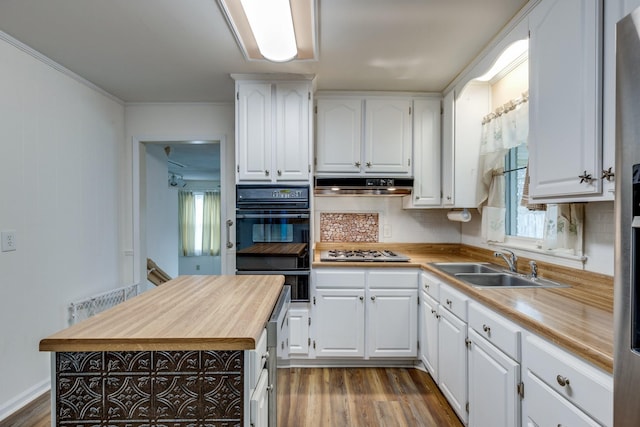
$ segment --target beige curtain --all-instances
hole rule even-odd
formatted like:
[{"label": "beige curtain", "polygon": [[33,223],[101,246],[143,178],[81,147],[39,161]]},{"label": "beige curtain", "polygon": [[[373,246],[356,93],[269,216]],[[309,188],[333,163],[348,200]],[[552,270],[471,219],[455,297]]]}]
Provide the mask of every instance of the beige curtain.
[{"label": "beige curtain", "polygon": [[202,250],[202,254],[205,255],[216,256],[220,254],[220,196],[218,192],[205,192],[203,202],[203,227]]},{"label": "beige curtain", "polygon": [[481,204],[486,201],[486,205],[482,207],[482,236],[486,242],[504,242],[505,236],[505,218],[506,214],[505,197],[504,158],[510,149],[527,143],[528,137],[528,94],[524,93],[522,98],[511,102],[502,107],[495,113],[491,114],[483,118],[478,172],[480,176],[478,180],[477,197]]},{"label": "beige curtain", "polygon": [[543,249],[565,254],[580,256],[583,254],[584,209],[584,204],[548,204],[545,216],[545,224],[543,242]]},{"label": "beige curtain", "polygon": [[195,201],[194,194],[190,192],[180,191],[178,195],[179,207],[179,230],[182,248],[182,252],[183,256],[191,256],[195,255],[195,235],[193,230],[195,229]]}]

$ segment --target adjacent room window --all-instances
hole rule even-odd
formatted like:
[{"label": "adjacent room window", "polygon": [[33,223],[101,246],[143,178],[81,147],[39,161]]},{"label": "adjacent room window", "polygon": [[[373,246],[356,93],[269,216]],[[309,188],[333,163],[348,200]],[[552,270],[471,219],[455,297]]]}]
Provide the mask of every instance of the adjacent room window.
[{"label": "adjacent room window", "polygon": [[179,228],[182,256],[216,256],[220,254],[220,196],[218,192],[197,192],[179,191]]},{"label": "adjacent room window", "polygon": [[521,204],[528,162],[528,150],[526,145],[520,145],[509,150],[505,157],[505,169],[504,173],[505,181],[505,202],[506,212],[505,219],[506,235],[538,239],[542,239],[543,235],[545,219],[545,212],[542,210],[530,210]]}]

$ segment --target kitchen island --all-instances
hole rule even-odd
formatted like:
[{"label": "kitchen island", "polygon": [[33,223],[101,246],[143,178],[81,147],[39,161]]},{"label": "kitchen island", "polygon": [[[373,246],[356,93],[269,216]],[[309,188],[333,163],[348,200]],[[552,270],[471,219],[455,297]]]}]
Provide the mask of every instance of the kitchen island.
[{"label": "kitchen island", "polygon": [[52,356],[52,403],[55,426],[92,424],[140,426],[145,425],[248,425],[246,417],[250,389],[245,385],[247,352],[256,348],[283,287],[284,276],[181,276],[124,303],[46,338],[40,342],[40,350],[54,352]]}]

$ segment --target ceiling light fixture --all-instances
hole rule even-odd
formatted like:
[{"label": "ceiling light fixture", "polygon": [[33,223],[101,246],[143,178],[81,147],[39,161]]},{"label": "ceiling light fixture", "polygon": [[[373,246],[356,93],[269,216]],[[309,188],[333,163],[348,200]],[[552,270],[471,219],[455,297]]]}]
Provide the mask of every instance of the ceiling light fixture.
[{"label": "ceiling light fixture", "polygon": [[528,40],[519,40],[510,45],[501,55],[496,61],[488,72],[474,80],[478,81],[486,82],[493,79],[501,71],[528,52],[529,42]]},{"label": "ceiling light fixture", "polygon": [[284,62],[292,60],[317,60],[316,7],[316,0],[218,0],[221,8],[225,15],[241,49],[248,60],[268,60],[274,62]]}]

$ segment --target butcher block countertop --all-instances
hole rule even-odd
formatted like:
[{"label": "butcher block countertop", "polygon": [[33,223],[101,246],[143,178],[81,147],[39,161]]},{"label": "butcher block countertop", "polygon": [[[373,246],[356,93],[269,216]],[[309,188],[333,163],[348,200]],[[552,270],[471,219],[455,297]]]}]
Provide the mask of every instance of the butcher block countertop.
[{"label": "butcher block countertop", "polygon": [[[493,251],[464,245],[450,244],[359,244],[316,243],[313,267],[421,268],[513,321],[599,367],[609,373],[613,373],[613,277],[536,261],[539,268],[539,276],[572,286],[568,288],[549,288],[497,289],[475,288],[442,272],[429,264],[435,262],[491,262],[502,266],[505,261],[493,257]],[[338,247],[350,249],[367,248],[384,248],[403,253],[411,257],[408,263],[334,262],[319,262],[319,251]],[[528,273],[528,258],[518,257],[518,271]]]},{"label": "butcher block countertop", "polygon": [[239,276],[180,276],[138,296],[48,337],[40,341],[40,350],[61,352],[90,351],[203,350],[241,350],[254,349],[277,301],[284,283],[284,277],[276,275],[262,276],[243,275]]},{"label": "butcher block countertop", "polygon": [[238,255],[262,255],[285,256],[302,256],[306,250],[308,245],[305,243],[257,243],[247,248],[236,251]]}]

